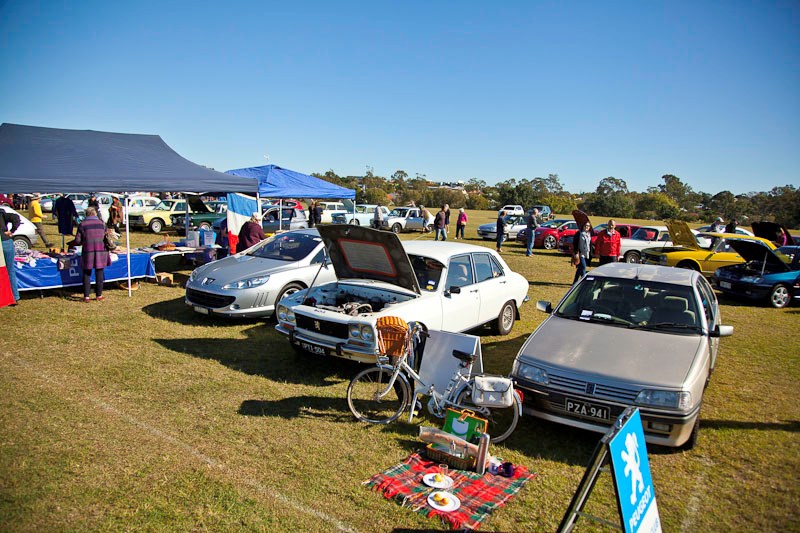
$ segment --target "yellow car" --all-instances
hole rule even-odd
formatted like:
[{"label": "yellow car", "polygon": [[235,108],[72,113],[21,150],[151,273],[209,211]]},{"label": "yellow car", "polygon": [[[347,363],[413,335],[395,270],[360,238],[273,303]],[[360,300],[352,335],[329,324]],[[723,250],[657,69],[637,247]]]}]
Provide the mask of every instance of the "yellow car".
[{"label": "yellow car", "polygon": [[702,233],[696,236],[691,231],[685,221],[666,221],[674,246],[659,248],[648,248],[642,251],[642,263],[649,264],[693,269],[708,277],[712,276],[717,269],[724,266],[742,263],[745,261],[729,244],[731,240],[745,240],[759,242],[766,246],[773,251],[776,247],[772,242],[760,237],[737,234],[715,233]]}]

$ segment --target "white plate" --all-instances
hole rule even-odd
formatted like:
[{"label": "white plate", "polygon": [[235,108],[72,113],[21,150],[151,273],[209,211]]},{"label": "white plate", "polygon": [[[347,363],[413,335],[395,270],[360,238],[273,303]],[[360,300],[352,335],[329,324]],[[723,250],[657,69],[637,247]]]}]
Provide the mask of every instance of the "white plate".
[{"label": "white plate", "polygon": [[[445,512],[451,512],[457,510],[460,506],[460,500],[456,496],[449,492],[443,491],[436,491],[428,496],[427,500],[429,505],[434,509]],[[437,494],[448,498],[448,504],[443,506],[435,501],[434,498]]]},{"label": "white plate", "polygon": [[435,477],[437,473],[428,473],[423,476],[423,482],[427,485],[433,488],[442,489],[446,489],[451,488],[454,482],[453,479],[448,476],[444,476],[444,479],[440,482],[436,482]]}]

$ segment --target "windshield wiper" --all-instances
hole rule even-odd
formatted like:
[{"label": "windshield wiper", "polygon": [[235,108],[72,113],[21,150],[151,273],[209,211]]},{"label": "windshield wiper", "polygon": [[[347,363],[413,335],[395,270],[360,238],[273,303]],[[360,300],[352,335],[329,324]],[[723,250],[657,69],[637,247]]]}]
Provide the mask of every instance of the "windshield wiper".
[{"label": "windshield wiper", "polygon": [[670,322],[660,322],[653,324],[647,324],[646,328],[659,329],[676,329],[697,330],[700,328],[695,325],[691,325],[687,324]]}]

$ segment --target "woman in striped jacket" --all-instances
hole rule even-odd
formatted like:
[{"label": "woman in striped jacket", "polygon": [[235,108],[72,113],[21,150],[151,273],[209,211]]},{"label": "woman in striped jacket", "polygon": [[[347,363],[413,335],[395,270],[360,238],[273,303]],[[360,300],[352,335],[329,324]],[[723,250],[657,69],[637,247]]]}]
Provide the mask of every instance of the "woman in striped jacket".
[{"label": "woman in striped jacket", "polygon": [[75,241],[75,245],[82,245],[81,264],[83,271],[84,302],[88,303],[90,299],[92,270],[95,270],[95,286],[96,300],[103,301],[104,268],[110,265],[111,261],[109,253],[105,246],[104,240],[106,228],[104,223],[98,218],[96,208],[89,206],[86,210],[86,217],[78,227]]}]

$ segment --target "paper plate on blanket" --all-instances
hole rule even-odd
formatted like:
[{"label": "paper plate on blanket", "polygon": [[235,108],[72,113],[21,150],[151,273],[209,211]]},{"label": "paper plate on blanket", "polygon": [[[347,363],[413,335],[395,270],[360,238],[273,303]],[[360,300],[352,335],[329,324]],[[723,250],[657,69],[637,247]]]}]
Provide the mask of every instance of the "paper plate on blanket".
[{"label": "paper plate on blanket", "polygon": [[429,495],[427,499],[430,506],[437,510],[445,512],[451,512],[457,510],[461,505],[460,501],[456,496],[449,492],[443,491],[436,491]]},{"label": "paper plate on blanket", "polygon": [[[441,474],[433,473],[428,473],[423,476],[423,482],[427,485],[433,488],[442,489],[449,489],[454,483],[453,479],[448,476],[445,476]],[[437,481],[437,474],[441,479]]]}]

